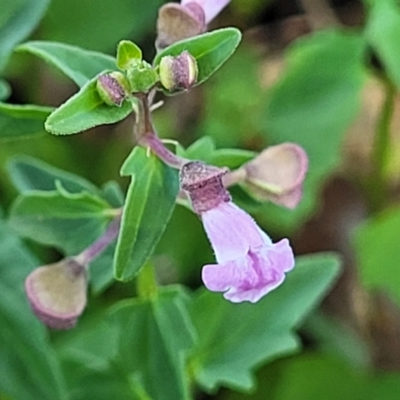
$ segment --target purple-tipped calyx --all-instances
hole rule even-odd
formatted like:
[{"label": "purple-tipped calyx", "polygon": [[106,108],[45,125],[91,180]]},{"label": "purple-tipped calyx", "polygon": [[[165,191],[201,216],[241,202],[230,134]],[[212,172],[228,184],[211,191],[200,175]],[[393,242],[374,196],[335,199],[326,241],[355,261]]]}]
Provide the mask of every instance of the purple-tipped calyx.
[{"label": "purple-tipped calyx", "polygon": [[73,327],[84,310],[86,305],[87,279],[86,266],[79,264],[74,258],[65,259],[57,263],[40,267],[33,271],[27,278],[25,282],[26,293],[32,309],[36,316],[44,323],[48,326],[54,329],[69,329]]},{"label": "purple-tipped calyx", "polygon": [[204,265],[202,272],[202,278],[205,285],[210,291],[223,292],[225,298],[233,302],[256,302],[283,282],[286,273],[294,267],[294,254],[286,238],[274,244],[268,236],[262,231],[251,217],[232,202],[229,194],[222,184],[222,177],[227,171],[216,167],[209,166],[199,162],[191,162],[184,165],[181,171],[181,186],[188,194],[191,200],[194,211],[200,215],[207,234],[215,253],[217,264]]},{"label": "purple-tipped calyx", "polygon": [[179,55],[174,57],[172,56],[166,56],[161,59],[159,66],[159,76],[162,86],[166,89],[171,92],[186,90],[190,89],[197,81],[198,71],[196,59],[186,50]]},{"label": "purple-tipped calyx", "polygon": [[227,202],[231,200],[230,194],[225,188],[222,183],[222,176],[226,174],[228,170],[208,165],[202,162],[194,161],[184,164],[180,172],[180,180],[181,188],[187,192],[191,201],[193,209],[196,213],[200,214],[213,208],[217,207],[220,203]]}]

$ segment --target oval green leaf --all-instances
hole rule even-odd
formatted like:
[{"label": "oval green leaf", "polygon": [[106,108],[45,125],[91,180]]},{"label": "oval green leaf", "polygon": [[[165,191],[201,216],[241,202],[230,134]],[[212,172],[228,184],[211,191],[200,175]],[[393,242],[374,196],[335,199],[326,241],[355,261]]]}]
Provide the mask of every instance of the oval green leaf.
[{"label": "oval green leaf", "polygon": [[167,56],[177,56],[186,50],[196,59],[198,68],[198,79],[196,85],[203,83],[207,79],[222,66],[227,59],[233,54],[241,39],[241,34],[239,30],[235,28],[226,28],[217,30],[177,42],[163,50],[157,55],[154,61],[154,65],[158,66],[162,57]]},{"label": "oval green leaf", "polygon": [[44,107],[32,105],[15,105],[0,103],[0,140],[11,140],[41,134],[45,134],[44,123],[46,119],[53,109],[49,107]]},{"label": "oval green leaf", "polygon": [[117,65],[120,69],[124,70],[128,70],[134,61],[140,61],[142,58],[142,52],[140,48],[134,43],[130,41],[126,40],[122,40],[118,45],[117,52],[117,62],[116,60]]},{"label": "oval green leaf", "polygon": [[80,193],[85,191],[95,195],[101,195],[101,191],[93,184],[80,176],[54,167],[40,160],[27,156],[18,156],[11,159],[7,164],[7,169],[13,183],[17,190],[21,193],[37,190],[38,191],[55,191],[60,184],[64,189],[70,193]]},{"label": "oval green leaf", "polygon": [[132,175],[132,180],[128,190],[114,261],[114,272],[116,279],[124,281],[131,279],[136,275],[151,255],[163,232],[171,216],[179,189],[178,172],[162,163],[158,158],[153,155],[148,156],[145,149],[136,147],[126,161],[121,170],[122,175]]},{"label": "oval green leaf", "polygon": [[0,8],[1,12],[0,21],[0,70],[2,70],[6,64],[10,55],[17,44],[29,35],[32,30],[36,27],[46,10],[50,0],[37,0],[33,1],[29,0],[23,0],[11,2],[7,0],[0,0]]},{"label": "oval green leaf", "polygon": [[380,60],[384,65],[386,73],[396,86],[400,89],[400,67],[399,69],[400,55],[399,39],[400,31],[400,9],[396,1],[374,1],[370,10],[369,17],[366,29],[366,36],[373,48],[377,53]]},{"label": "oval green leaf", "polygon": [[69,255],[77,254],[99,237],[103,232],[112,215],[113,211],[109,205],[102,199],[86,192],[76,194],[66,193],[63,188],[63,192],[55,191],[32,191],[19,196],[13,204],[10,212],[9,225],[22,236],[43,244],[54,246]]},{"label": "oval green leaf", "polygon": [[97,76],[88,82],[81,90],[69,99],[52,113],[47,119],[45,123],[46,130],[53,134],[60,135],[68,135],[73,134],[104,124],[109,124],[117,122],[127,117],[132,112],[132,105],[128,102],[124,102],[121,107],[106,105],[100,97],[97,91],[96,86]]},{"label": "oval green leaf", "polygon": [[0,319],[1,323],[0,336],[0,360],[7,360],[7,367],[2,369],[0,376],[0,399],[51,400],[57,399],[65,400],[69,397],[66,390],[63,374],[59,360],[54,353],[54,349],[49,341],[48,333],[44,327],[33,314],[28,306],[23,288],[26,276],[40,263],[28,250],[20,239],[15,235],[0,220]]},{"label": "oval green leaf", "polygon": [[[195,339],[195,333],[187,309],[187,305],[190,299],[181,287],[170,287],[160,291],[156,299],[144,300],[128,300],[119,302],[111,311],[111,324],[117,327],[119,333],[118,342],[118,359],[125,370],[138,377],[148,396],[140,398],[163,400],[179,399],[186,400],[190,399],[187,373],[185,369],[185,355],[193,346]],[[160,359],[164,367],[160,369]]]},{"label": "oval green leaf", "polygon": [[233,304],[223,299],[222,295],[204,291],[200,291],[194,301],[191,314],[199,336],[199,340],[192,359],[193,371],[198,383],[209,392],[215,392],[218,387],[225,386],[246,390],[251,389],[255,384],[252,372],[255,367],[296,351],[299,346],[299,340],[293,331],[310,311],[320,302],[323,296],[332,285],[339,273],[341,261],[335,254],[321,253],[316,255],[299,257],[296,261],[296,267],[288,274],[285,283],[256,304],[245,303]]},{"label": "oval green leaf", "polygon": [[31,41],[17,47],[17,51],[30,53],[44,60],[59,70],[76,83],[80,87],[84,86],[88,81],[101,72],[105,70],[111,70],[116,69],[116,62],[114,57],[98,52],[86,50],[76,46],[56,42],[36,41]]}]

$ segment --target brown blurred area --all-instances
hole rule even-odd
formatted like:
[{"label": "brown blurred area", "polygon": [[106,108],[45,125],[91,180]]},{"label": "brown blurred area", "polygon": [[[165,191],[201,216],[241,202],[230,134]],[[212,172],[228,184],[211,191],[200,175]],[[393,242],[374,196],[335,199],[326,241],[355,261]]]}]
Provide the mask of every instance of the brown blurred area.
[{"label": "brown blurred area", "polygon": [[[344,263],[342,275],[324,302],[323,308],[327,314],[338,320],[350,329],[366,342],[369,347],[373,364],[377,369],[400,370],[400,309],[383,293],[367,293],[360,284],[357,271],[357,262],[352,244],[352,232],[359,224],[370,216],[372,211],[363,194],[361,183],[371,170],[371,154],[378,117],[384,98],[382,85],[376,80],[370,79],[363,92],[362,108],[358,117],[347,133],[342,148],[343,156],[341,166],[326,183],[321,194],[321,207],[316,213],[297,233],[293,241],[297,254],[302,254],[333,250],[337,251],[342,255]],[[361,2],[355,1],[301,0],[297,1],[273,1],[265,15],[266,21],[248,31],[248,36],[257,43],[269,57],[262,70],[263,85],[268,88],[276,79],[284,67],[283,52],[285,48],[298,38],[316,30],[339,26],[362,28],[365,17],[365,11]],[[393,152],[397,150],[400,130],[400,101],[397,97],[391,127]],[[394,165],[389,178],[391,184],[389,202],[394,202],[398,198],[400,173],[398,166]]]}]

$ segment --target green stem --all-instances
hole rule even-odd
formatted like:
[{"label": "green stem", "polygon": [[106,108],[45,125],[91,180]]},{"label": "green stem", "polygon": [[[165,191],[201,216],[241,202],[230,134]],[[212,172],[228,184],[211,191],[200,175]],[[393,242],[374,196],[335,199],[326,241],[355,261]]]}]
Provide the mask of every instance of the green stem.
[{"label": "green stem", "polygon": [[148,261],[144,266],[137,277],[136,284],[138,296],[141,298],[148,299],[154,298],[157,295],[158,289],[154,269],[153,265]]},{"label": "green stem", "polygon": [[372,156],[373,167],[374,169],[371,179],[371,204],[374,211],[378,211],[382,209],[387,198],[387,192],[388,188],[385,176],[390,153],[390,130],[394,107],[394,103],[396,92],[395,87],[385,79],[384,83],[385,91],[385,96],[377,126]]}]

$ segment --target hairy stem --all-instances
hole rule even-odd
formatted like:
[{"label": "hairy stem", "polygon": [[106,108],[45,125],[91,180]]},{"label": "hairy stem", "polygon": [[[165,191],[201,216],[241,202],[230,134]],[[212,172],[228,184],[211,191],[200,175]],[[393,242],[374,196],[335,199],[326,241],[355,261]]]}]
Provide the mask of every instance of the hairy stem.
[{"label": "hairy stem", "polygon": [[157,135],[152,124],[151,117],[150,107],[147,96],[148,95],[142,94],[138,95],[139,103],[139,109],[136,117],[135,132],[135,136],[138,143],[141,146],[150,148],[162,161],[173,168],[180,169],[188,160],[177,156],[165,146],[161,139]]},{"label": "hairy stem", "polygon": [[184,164],[188,162],[188,160],[183,158],[176,155],[167,148],[159,137],[153,132],[149,132],[142,137],[140,144],[143,146],[149,147],[162,161],[173,168],[180,169]]},{"label": "hairy stem", "polygon": [[79,264],[83,265],[87,265],[100,255],[117,236],[119,232],[121,220],[121,214],[119,214],[110,224],[106,230],[101,237],[96,240],[93,244],[76,256],[74,258]]}]

